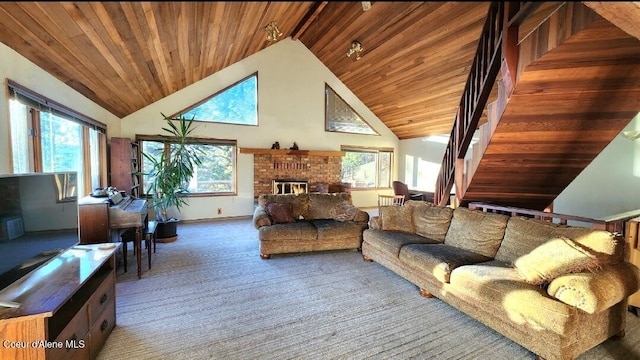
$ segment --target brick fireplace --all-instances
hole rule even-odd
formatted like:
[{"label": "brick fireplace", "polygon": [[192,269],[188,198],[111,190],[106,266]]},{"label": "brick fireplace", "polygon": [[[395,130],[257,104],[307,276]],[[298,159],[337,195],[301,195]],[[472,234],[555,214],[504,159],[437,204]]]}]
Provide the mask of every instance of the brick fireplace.
[{"label": "brick fireplace", "polygon": [[296,179],[308,182],[308,192],[318,192],[326,189],[327,185],[340,184],[341,178],[341,163],[344,152],[338,151],[322,151],[251,149],[240,149],[240,153],[249,153],[254,154],[254,197],[255,201],[260,194],[273,194],[273,180],[286,180]]}]

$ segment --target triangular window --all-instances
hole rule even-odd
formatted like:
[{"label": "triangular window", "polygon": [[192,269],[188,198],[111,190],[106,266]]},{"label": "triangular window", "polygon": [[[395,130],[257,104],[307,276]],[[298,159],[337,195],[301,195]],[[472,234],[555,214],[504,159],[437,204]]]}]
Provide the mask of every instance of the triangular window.
[{"label": "triangular window", "polygon": [[361,116],[352,108],[332,89],[325,83],[325,130],[329,132],[338,132],[373,135],[379,135],[367,122],[363,120]]},{"label": "triangular window", "polygon": [[[244,125],[258,125],[257,95],[257,73],[256,73],[222,90],[187,109],[181,112],[185,118],[198,121],[224,123]],[[177,117],[178,113],[170,117],[172,118]]]}]

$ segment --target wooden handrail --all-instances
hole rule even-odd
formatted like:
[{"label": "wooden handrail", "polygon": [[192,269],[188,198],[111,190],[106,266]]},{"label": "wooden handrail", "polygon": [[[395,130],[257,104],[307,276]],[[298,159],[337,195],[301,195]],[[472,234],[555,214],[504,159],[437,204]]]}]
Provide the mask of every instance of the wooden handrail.
[{"label": "wooden handrail", "polygon": [[574,221],[589,224],[589,228],[605,230],[623,235],[625,231],[625,223],[630,220],[636,217],[640,214],[640,210],[632,211],[601,219],[597,219],[579,216],[555,213],[529,209],[496,205],[492,204],[477,202],[468,203],[468,208],[472,210],[478,209],[487,212],[506,214],[512,216],[523,216],[553,222],[558,221],[557,223],[566,225],[568,221]]}]

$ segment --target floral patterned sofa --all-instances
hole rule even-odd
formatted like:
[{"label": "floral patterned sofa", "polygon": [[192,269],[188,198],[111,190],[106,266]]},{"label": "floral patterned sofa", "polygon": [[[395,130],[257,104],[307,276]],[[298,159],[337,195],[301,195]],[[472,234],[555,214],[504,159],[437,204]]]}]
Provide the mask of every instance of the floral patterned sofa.
[{"label": "floral patterned sofa", "polygon": [[259,196],[257,205],[253,215],[253,223],[258,232],[259,238],[260,256],[264,259],[269,259],[272,254],[277,254],[344,249],[360,249],[362,242],[362,233],[368,226],[369,214],[352,205],[351,193],[312,193],[290,194],[264,194]]},{"label": "floral patterned sofa", "polygon": [[607,231],[561,225],[519,216],[511,216],[460,207],[453,209],[422,202],[409,201],[403,206],[382,207],[379,216],[371,217],[370,228],[364,231],[362,251],[365,260],[376,262],[416,285],[424,297],[436,297],[462,311],[545,359],[572,359],[611,337],[624,335],[626,322],[627,298],[639,289],[640,275],[638,268],[624,260],[625,244],[623,239]]}]

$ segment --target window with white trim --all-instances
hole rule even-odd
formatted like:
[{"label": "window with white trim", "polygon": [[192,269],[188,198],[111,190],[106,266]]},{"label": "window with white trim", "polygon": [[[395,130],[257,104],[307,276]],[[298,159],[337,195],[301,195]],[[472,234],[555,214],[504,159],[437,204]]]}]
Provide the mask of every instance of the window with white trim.
[{"label": "window with white trim", "polygon": [[383,148],[360,148],[343,146],[341,150],[346,152],[342,159],[342,182],[346,182],[351,183],[351,189],[366,189],[387,188],[391,188],[391,173],[393,157],[393,149]]}]

